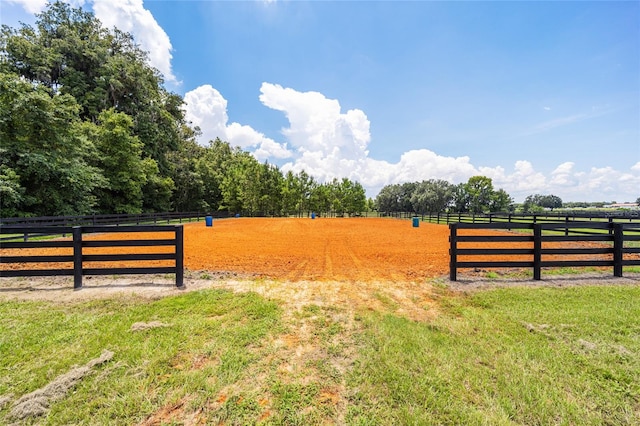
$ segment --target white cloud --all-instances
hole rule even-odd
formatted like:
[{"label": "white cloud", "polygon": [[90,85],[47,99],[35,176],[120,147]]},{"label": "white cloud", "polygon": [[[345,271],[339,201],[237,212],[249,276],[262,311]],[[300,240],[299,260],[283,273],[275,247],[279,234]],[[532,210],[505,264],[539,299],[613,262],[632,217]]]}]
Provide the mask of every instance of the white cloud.
[{"label": "white cloud", "polygon": [[[640,162],[633,166],[628,173],[619,172],[610,167],[594,168],[587,172],[576,170],[574,162],[566,162],[559,165],[548,176],[537,170],[531,162],[523,160],[517,161],[509,172],[502,167],[478,167],[473,165],[469,157],[446,157],[426,149],[405,152],[397,163],[378,160],[369,157],[368,145],[371,139],[368,119],[363,111],[355,109],[343,113],[337,100],[329,99],[317,92],[301,92],[275,84],[262,83],[260,100],[266,106],[284,113],[290,126],[281,130],[296,152],[294,158],[282,167],[283,170],[306,171],[321,181],[329,180],[335,177],[346,177],[360,181],[367,190],[368,196],[375,196],[381,187],[388,184],[418,181],[428,179],[443,179],[455,184],[466,181],[473,175],[483,175],[491,178],[495,188],[503,188],[517,201],[522,201],[530,194],[554,194],[567,201],[605,201],[619,198],[621,194],[636,194],[640,185]],[[543,131],[606,113],[605,109],[592,114],[577,115],[547,122],[537,127],[536,131]]]},{"label": "white cloud", "polygon": [[162,73],[166,81],[175,84],[179,84],[172,70],[171,62],[172,58],[172,47],[169,37],[153,16],[150,11],[144,8],[142,0],[93,0],[93,9],[97,18],[108,28],[116,27],[123,31],[131,33],[141,49],[148,52],[150,64]]},{"label": "white cloud", "polygon": [[39,13],[44,10],[49,0],[8,0],[9,3],[21,5],[26,12],[34,14]]},{"label": "white cloud", "polygon": [[284,113],[289,121],[289,127],[281,129],[296,153],[294,159],[281,167],[285,171],[290,170],[297,172],[304,170],[323,182],[335,178],[347,177],[361,182],[371,196],[375,196],[378,190],[386,184],[429,179],[444,179],[454,182],[465,181],[479,171],[469,162],[469,157],[444,157],[426,149],[408,151],[402,155],[398,163],[376,160],[369,157],[370,123],[365,113],[357,109],[342,112],[338,101],[326,98],[323,94],[316,92],[301,92],[275,84],[262,83],[260,100],[266,106]]},{"label": "white cloud", "polygon": [[[121,30],[132,34],[142,50],[148,52],[150,65],[159,70],[163,75],[166,81],[175,85],[180,84],[173,73],[171,64],[172,56],[172,47],[169,37],[155,19],[149,10],[145,9],[142,0],[65,0],[73,7],[80,7],[87,3],[93,3],[93,10],[96,17],[108,28],[116,27]],[[44,10],[49,0],[8,0],[12,3],[19,4],[29,13],[39,13]]]},{"label": "white cloud", "polygon": [[556,169],[551,172],[551,176],[550,185],[560,187],[570,187],[576,185],[578,182],[578,177],[573,170],[574,166],[574,162],[565,162],[556,167]]},{"label": "white cloud", "polygon": [[228,120],[227,111],[227,102],[217,90],[209,85],[204,85],[186,93],[184,97],[185,107],[185,116],[186,120],[191,122],[194,126],[198,126],[202,132],[201,141],[206,143],[210,140],[215,140],[218,136],[222,139],[226,139],[226,124]]},{"label": "white cloud", "polygon": [[258,160],[262,161],[272,158],[289,158],[292,154],[287,148],[287,144],[280,144],[269,138],[247,125],[242,125],[235,122],[228,124],[227,101],[217,90],[210,85],[204,85],[186,93],[184,97],[185,105],[185,118],[195,126],[199,127],[202,133],[199,142],[204,144],[211,140],[218,138],[231,144],[247,150],[253,150],[253,154]]}]

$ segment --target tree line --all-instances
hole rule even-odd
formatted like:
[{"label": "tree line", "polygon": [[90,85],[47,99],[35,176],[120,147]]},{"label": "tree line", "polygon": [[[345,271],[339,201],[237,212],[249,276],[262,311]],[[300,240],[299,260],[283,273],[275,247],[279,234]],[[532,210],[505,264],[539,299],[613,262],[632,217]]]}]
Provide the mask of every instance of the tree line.
[{"label": "tree line", "polygon": [[304,171],[283,173],[274,165],[258,162],[253,156],[218,139],[203,147],[195,143],[199,130],[185,121],[182,96],[166,91],[161,73],[148,65],[147,56],[135,43],[131,35],[115,28],[107,30],[92,13],[56,1],[38,16],[34,27],[24,24],[18,29],[3,25],[0,30],[0,216],[78,215],[101,213],[129,213],[175,211],[219,211],[279,215],[308,213],[355,214],[366,209],[367,199],[361,185],[346,178],[320,184]]},{"label": "tree line", "polygon": [[514,207],[513,199],[502,189],[494,189],[492,179],[485,176],[473,176],[465,183],[461,183],[456,185],[444,180],[431,179],[420,182],[412,182],[401,184],[392,184],[383,187],[375,199],[376,209],[380,212],[413,212],[419,214],[444,212],[448,211],[478,213],[502,211],[512,211]]},{"label": "tree line", "polygon": [[[249,153],[218,139],[203,147],[196,142],[200,130],[185,121],[182,97],[165,89],[162,74],[148,65],[147,54],[136,45],[131,35],[116,28],[106,29],[92,13],[55,1],[38,16],[34,27],[23,24],[20,28],[0,27],[0,217],[186,211],[242,213],[252,215],[303,215],[315,212],[319,214],[352,215],[376,209],[382,212],[480,212],[514,210],[513,200],[503,189],[494,190],[490,177],[475,176],[457,186],[441,179],[384,186],[373,202],[367,199],[361,183],[344,178],[320,183],[304,171],[283,173],[276,165],[259,162]],[[553,195],[531,195],[523,204],[525,210],[562,207],[562,201]]]}]

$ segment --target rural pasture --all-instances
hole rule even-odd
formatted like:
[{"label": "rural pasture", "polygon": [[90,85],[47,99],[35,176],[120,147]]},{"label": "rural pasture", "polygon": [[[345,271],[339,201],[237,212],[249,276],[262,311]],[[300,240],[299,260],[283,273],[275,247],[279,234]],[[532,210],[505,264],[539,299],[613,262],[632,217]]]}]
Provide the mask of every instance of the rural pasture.
[{"label": "rural pasture", "polygon": [[185,224],[185,289],[176,289],[172,275],[91,277],[80,291],[73,290],[71,277],[5,278],[0,283],[0,424],[70,424],[273,424],[277,425],[364,424],[638,424],[640,420],[640,282],[636,273],[618,279],[592,270],[588,276],[546,276],[540,283],[514,271],[505,281],[485,272],[469,272],[459,283],[448,282],[448,227],[393,219],[216,219],[211,228],[202,223]]}]

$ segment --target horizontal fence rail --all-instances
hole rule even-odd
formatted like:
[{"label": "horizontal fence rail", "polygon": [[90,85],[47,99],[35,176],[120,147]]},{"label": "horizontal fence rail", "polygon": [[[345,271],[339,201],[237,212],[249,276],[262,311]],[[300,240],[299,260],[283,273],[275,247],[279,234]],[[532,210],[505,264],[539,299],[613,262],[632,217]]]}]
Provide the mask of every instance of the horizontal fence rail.
[{"label": "horizontal fence rail", "polygon": [[594,213],[589,214],[585,213],[580,214],[574,213],[569,214],[551,213],[538,214],[522,213],[503,213],[499,212],[495,213],[480,214],[462,213],[428,213],[421,215],[422,220],[439,224],[462,223],[547,223],[556,224],[562,222],[588,222],[623,223],[631,223],[640,224],[640,212],[633,211],[617,214],[602,212],[598,214]]},{"label": "horizontal fence rail", "polygon": [[[78,289],[82,287],[83,275],[142,274],[175,274],[177,287],[183,287],[184,268],[183,264],[184,252],[184,234],[182,225],[141,225],[124,227],[108,226],[86,226],[64,227],[56,226],[44,227],[4,226],[0,227],[0,235],[10,234],[14,235],[29,232],[44,235],[70,234],[72,239],[55,239],[35,241],[0,241],[0,249],[3,253],[0,257],[0,265],[24,265],[58,263],[72,263],[72,267],[50,268],[46,269],[0,268],[0,277],[53,276],[74,276],[74,288]],[[174,261],[172,266],[151,267],[147,266],[135,267],[87,267],[84,263],[95,262],[143,262],[147,261]],[[147,239],[143,238],[133,239],[84,239],[83,236],[90,234],[106,235],[115,233],[160,233],[164,238]],[[71,254],[4,255],[14,249],[67,249]],[[132,253],[130,249],[135,247],[168,247],[174,250],[169,253]],[[91,254],[85,249],[106,248],[125,247],[124,253],[112,254]]]},{"label": "horizontal fence rail", "polygon": [[[457,278],[457,270],[463,268],[532,268],[534,280],[540,280],[542,267],[612,267],[614,276],[622,278],[623,266],[640,266],[640,247],[630,247],[640,240],[640,223],[615,223],[605,222],[519,223],[450,223],[450,279],[454,282]],[[518,231],[499,235],[494,232],[480,233],[477,230],[501,231]],[[461,230],[476,230],[475,235],[461,235]],[[465,260],[474,257],[479,260]],[[591,246],[586,248],[584,242]]]},{"label": "horizontal fence rail", "polygon": [[[198,212],[166,212],[162,213],[122,214],[89,215],[79,216],[52,216],[30,217],[20,217],[0,218],[0,227],[8,226],[21,227],[26,228],[22,234],[24,241],[28,241],[29,239],[47,235],[68,234],[69,232],[62,232],[57,231],[44,233],[35,232],[37,228],[49,227],[66,228],[75,226],[126,225],[155,225],[165,223],[178,222],[180,223],[194,220],[199,221],[213,214]],[[14,236],[0,236],[0,241],[4,241],[14,239]],[[228,213],[216,213],[214,217],[229,217]]]}]

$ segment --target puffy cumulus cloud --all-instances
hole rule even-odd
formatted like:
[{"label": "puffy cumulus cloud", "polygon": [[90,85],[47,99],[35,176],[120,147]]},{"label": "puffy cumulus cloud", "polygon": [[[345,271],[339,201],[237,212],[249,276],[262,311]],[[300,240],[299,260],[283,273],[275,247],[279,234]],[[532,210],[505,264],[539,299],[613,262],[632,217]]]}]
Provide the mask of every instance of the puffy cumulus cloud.
[{"label": "puffy cumulus cloud", "polygon": [[[322,182],[337,177],[347,177],[361,182],[366,189],[369,196],[375,196],[384,185],[433,179],[443,179],[455,184],[466,181],[474,175],[483,175],[491,178],[495,188],[503,188],[519,203],[532,194],[555,194],[568,201],[587,201],[611,198],[616,198],[625,193],[635,194],[640,186],[640,163],[634,165],[628,173],[617,172],[611,168],[593,169],[587,172],[575,170],[575,163],[567,162],[558,165],[549,175],[535,169],[532,163],[524,160],[516,161],[510,171],[502,167],[485,167],[472,165],[470,157],[453,157],[443,156],[427,149],[412,150],[403,153],[397,163],[370,158],[368,147],[371,140],[369,120],[363,111],[356,109],[343,112],[338,100],[328,98],[318,92],[302,92],[265,82],[260,89],[260,101],[266,106],[283,113],[289,121],[289,126],[282,129],[282,133],[295,151],[291,160],[283,165],[282,169],[297,172],[304,170]],[[584,118],[576,116],[548,123],[547,127],[566,124]]]},{"label": "puffy cumulus cloud", "polygon": [[616,201],[620,202],[629,201],[635,201],[638,196],[638,188],[640,188],[640,171],[635,165],[627,172],[619,171],[611,167],[591,168],[588,172],[574,173],[575,185],[564,188],[564,196],[571,200],[583,200]]},{"label": "puffy cumulus cloud", "polygon": [[402,154],[399,162],[393,166],[394,180],[403,182],[410,181],[418,181],[432,179],[442,179],[452,182],[456,182],[466,180],[478,172],[469,161],[469,157],[449,157],[441,156],[427,149],[421,149],[419,150],[412,150]]},{"label": "puffy cumulus cloud", "polygon": [[228,120],[227,111],[227,102],[219,92],[210,85],[204,85],[186,93],[184,96],[185,119],[194,125],[199,127],[202,133],[200,140],[206,142],[210,140],[215,140],[217,136],[222,139],[226,139],[226,124]]},{"label": "puffy cumulus cloud", "polygon": [[104,25],[110,28],[115,26],[121,30],[132,34],[143,51],[148,51],[150,65],[156,68],[163,74],[166,81],[175,84],[179,83],[173,73],[171,64],[172,56],[172,47],[169,37],[164,30],[157,22],[149,10],[145,9],[142,0],[93,0],[93,9],[96,16]]},{"label": "puffy cumulus cloud", "polygon": [[26,12],[34,14],[43,11],[48,3],[48,0],[8,0],[9,3],[15,4],[19,4]]},{"label": "puffy cumulus cloud", "polygon": [[370,141],[369,120],[361,110],[354,109],[343,113],[337,100],[327,98],[319,92],[301,92],[266,82],[261,85],[259,99],[265,106],[284,113],[289,122],[289,127],[282,129],[282,133],[295,151],[295,160],[283,165],[283,170],[297,172],[304,170],[323,182],[334,178],[345,177],[358,180],[362,182],[368,171],[368,152],[367,147]]},{"label": "puffy cumulus cloud", "polygon": [[370,158],[368,147],[371,139],[370,130],[370,123],[365,113],[357,108],[343,112],[338,100],[330,99],[316,91],[302,92],[265,82],[261,86],[259,99],[265,106],[284,113],[290,125],[281,131],[295,151],[294,159],[281,167],[285,171],[291,170],[297,172],[304,170],[320,181],[326,181],[335,178],[347,177],[361,182],[372,197],[383,186],[387,184],[427,179],[466,180],[478,171],[470,164],[468,157],[443,157],[427,149],[415,150],[404,153],[397,164]]},{"label": "puffy cumulus cloud", "polygon": [[227,100],[214,88],[210,85],[203,85],[185,94],[184,98],[185,104],[185,119],[201,129],[200,143],[206,143],[217,138],[228,142],[233,145],[251,151],[258,160],[262,161],[272,158],[287,158],[291,156],[286,144],[280,144],[269,138],[247,125],[242,125],[236,122],[228,123]]},{"label": "puffy cumulus cloud", "polygon": [[[88,3],[92,3],[94,15],[108,28],[116,27],[121,30],[132,34],[135,40],[144,51],[148,52],[150,65],[159,70],[163,75],[166,81],[175,84],[179,84],[172,70],[172,47],[169,37],[153,16],[150,11],[144,8],[142,0],[62,0],[74,7],[80,7]],[[50,0],[8,0],[12,3],[20,4],[28,13],[38,13],[44,10]]]},{"label": "puffy cumulus cloud", "polygon": [[544,175],[536,170],[531,163],[527,161],[519,160],[514,163],[513,171],[509,172],[500,166],[492,168],[488,167],[479,167],[477,174],[486,176],[492,179],[493,184],[495,189],[503,189],[507,192],[517,201],[524,198],[528,195],[535,193],[545,193],[548,183]]},{"label": "puffy cumulus cloud", "polygon": [[577,184],[579,180],[580,173],[576,174],[573,169],[575,164],[572,162],[565,162],[556,167],[551,173],[550,182],[551,187],[559,187],[564,188],[571,187]]},{"label": "puffy cumulus cloud", "polygon": [[265,83],[261,84],[259,100],[266,106],[284,113],[290,124],[289,128],[283,129],[283,133],[288,139],[292,146],[297,148],[300,153],[317,152],[327,155],[333,152],[336,148],[349,156],[363,158],[368,155],[366,148],[370,140],[369,122],[365,114],[360,110],[351,110],[343,114],[338,100],[329,99],[319,92],[301,92],[275,84]]}]

